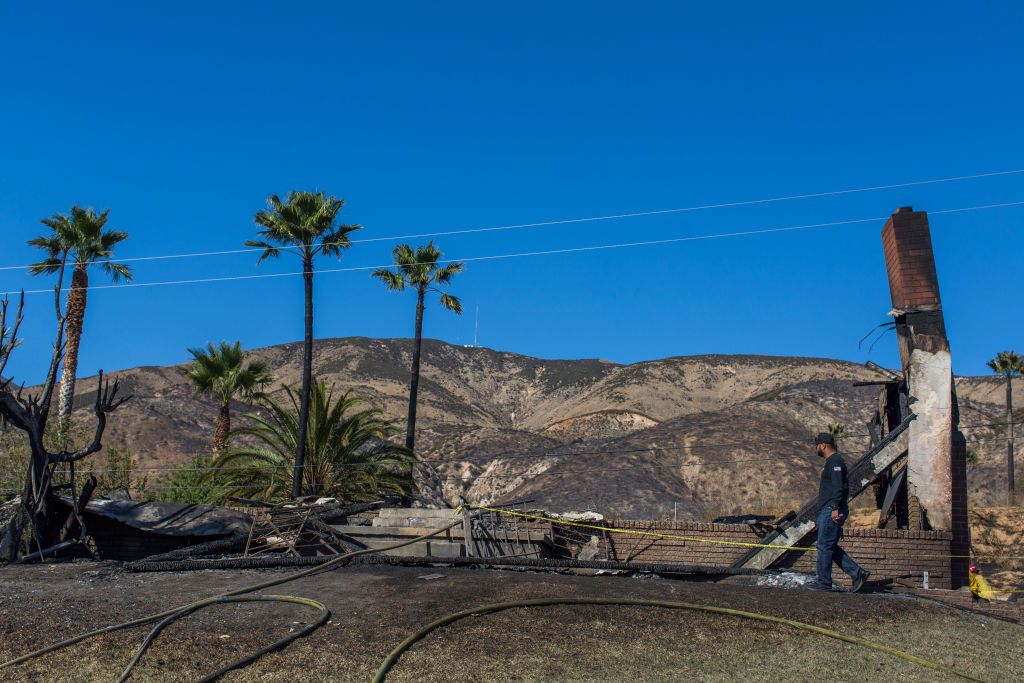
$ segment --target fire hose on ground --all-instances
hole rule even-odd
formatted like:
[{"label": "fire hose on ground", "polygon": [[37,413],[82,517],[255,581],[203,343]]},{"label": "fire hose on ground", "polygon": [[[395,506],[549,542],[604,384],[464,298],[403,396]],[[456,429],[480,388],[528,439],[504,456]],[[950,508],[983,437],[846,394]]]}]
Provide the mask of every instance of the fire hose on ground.
[{"label": "fire hose on ground", "polygon": [[149,645],[164,627],[177,620],[205,607],[230,602],[255,601],[283,601],[301,604],[321,610],[319,619],[298,632],[251,655],[226,666],[204,677],[200,681],[214,681],[228,671],[247,665],[266,653],[284,646],[296,639],[311,633],[330,618],[330,611],[319,602],[295,596],[253,596],[241,598],[246,594],[276,586],[332,569],[354,557],[396,549],[436,536],[464,523],[460,520],[449,525],[411,539],[377,548],[369,548],[342,554],[328,562],[296,573],[200,600],[165,611],[87,632],[47,646],[0,664],[1,670],[83,641],[95,636],[160,621],[146,638],[118,680],[122,683],[130,677],[132,671]]},{"label": "fire hose on ground", "polygon": [[[311,633],[328,621],[330,613],[326,606],[312,599],[293,596],[269,595],[248,596],[244,594],[276,586],[330,570],[355,557],[400,548],[436,536],[462,524],[461,520],[420,536],[379,548],[368,548],[343,554],[329,561],[296,573],[200,600],[159,613],[94,630],[47,646],[0,664],[0,670],[13,666],[102,634],[158,622],[142,642],[117,683],[122,683],[127,680],[149,646],[166,626],[201,609],[212,605],[236,602],[272,601],[299,604],[319,610],[319,617],[302,629],[216,671],[203,677],[200,682],[214,681],[229,671],[244,667],[265,654],[282,648],[294,641]],[[373,683],[382,683],[404,652],[433,631],[472,615],[490,613],[511,609],[563,605],[643,606],[699,611],[780,624],[876,650],[929,669],[949,674],[965,680],[980,682],[980,680],[942,664],[875,642],[806,623],[766,614],[700,604],[662,600],[615,598],[561,598],[557,597],[490,604],[450,614],[428,624],[407,638],[390,653],[376,672]]]},{"label": "fire hose on ground", "polygon": [[700,611],[780,624],[843,641],[885,653],[926,668],[952,675],[965,680],[983,683],[981,680],[960,672],[953,668],[876,642],[806,623],[762,613],[684,602],[648,599],[610,598],[560,598],[556,597],[515,601],[491,604],[449,614],[428,624],[404,640],[388,655],[375,674],[372,683],[384,683],[388,673],[408,649],[432,632],[467,617],[517,608],[526,608],[565,605],[588,605],[654,607]]}]

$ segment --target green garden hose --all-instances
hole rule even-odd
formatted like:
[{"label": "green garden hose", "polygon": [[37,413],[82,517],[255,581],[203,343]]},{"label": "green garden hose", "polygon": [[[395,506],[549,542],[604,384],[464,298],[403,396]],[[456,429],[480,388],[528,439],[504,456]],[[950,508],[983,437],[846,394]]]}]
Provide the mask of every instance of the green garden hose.
[{"label": "green garden hose", "polygon": [[216,597],[194,603],[192,607],[180,611],[167,617],[157,624],[146,637],[116,683],[125,683],[133,670],[149,646],[156,638],[161,631],[173,622],[207,606],[218,604],[245,602],[287,602],[306,606],[319,610],[320,614],[318,618],[301,629],[273,643],[202,678],[199,683],[213,681],[229,671],[241,668],[265,654],[282,648],[293,641],[311,633],[328,621],[331,615],[326,606],[319,602],[311,599],[293,596],[277,595],[260,595],[252,596]]},{"label": "green garden hose", "polygon": [[[381,552],[400,548],[438,535],[464,523],[460,520],[449,525],[405,541],[376,548],[368,548],[343,554],[322,565],[318,565],[302,571],[183,605],[155,614],[90,631],[44,647],[0,664],[0,669],[4,669],[68,646],[78,643],[95,636],[151,623],[160,620],[174,620],[204,607],[221,602],[227,602],[238,596],[290,582],[329,570],[356,556]],[[159,624],[157,629],[150,633],[137,655],[140,656],[160,628]],[[201,680],[210,681],[226,672],[229,668],[220,670]],[[293,602],[299,602],[306,599],[289,596],[275,596]],[[265,652],[262,650],[254,656],[243,661],[246,665]],[[122,676],[121,680],[125,680],[135,662],[134,660]],[[322,619],[316,626],[326,621],[322,614]]]},{"label": "green garden hose", "polygon": [[539,607],[559,605],[599,605],[656,607],[692,610],[739,617],[781,624],[876,650],[933,670],[950,674],[965,680],[984,683],[978,679],[958,671],[948,666],[904,652],[886,645],[802,622],[765,614],[734,609],[683,602],[647,599],[603,598],[544,598],[491,604],[449,614],[425,626],[407,638],[390,653],[378,669],[372,683],[383,683],[388,673],[405,651],[433,631],[469,616],[523,607]]}]

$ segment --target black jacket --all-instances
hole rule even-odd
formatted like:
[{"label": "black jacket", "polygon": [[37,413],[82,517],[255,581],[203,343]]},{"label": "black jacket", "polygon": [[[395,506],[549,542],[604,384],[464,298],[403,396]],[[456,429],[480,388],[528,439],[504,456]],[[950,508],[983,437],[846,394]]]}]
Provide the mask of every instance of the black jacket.
[{"label": "black jacket", "polygon": [[826,506],[836,509],[846,509],[849,493],[848,473],[846,464],[840,452],[836,452],[825,459],[824,467],[821,476],[818,497],[819,509]]}]

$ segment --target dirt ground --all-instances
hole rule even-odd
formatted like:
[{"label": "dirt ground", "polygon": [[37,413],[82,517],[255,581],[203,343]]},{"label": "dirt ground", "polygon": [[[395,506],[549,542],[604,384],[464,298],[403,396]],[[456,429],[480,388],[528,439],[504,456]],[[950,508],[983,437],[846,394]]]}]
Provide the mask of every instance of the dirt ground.
[{"label": "dirt ground", "polygon": [[[987,681],[1024,680],[1024,627],[910,598],[891,595],[854,595],[745,585],[617,576],[568,576],[549,573],[363,565],[340,569],[277,587],[268,592],[309,597],[325,602],[332,612],[331,622],[310,636],[223,679],[230,681],[368,681],[390,649],[419,627],[449,612],[492,602],[558,596],[647,597],[725,606],[784,616],[885,643],[946,664]],[[951,678],[887,655],[786,627],[725,616],[667,609],[594,606],[565,606],[513,610],[464,620],[426,637],[401,659],[388,681],[725,681],[830,680],[927,681]],[[0,568],[0,659],[5,660],[64,637],[263,580],[287,570],[129,574],[110,564],[82,563]],[[271,604],[223,605],[203,610],[167,629],[143,658],[132,681],[190,681],[279,638],[312,616],[304,607]],[[93,639],[0,673],[4,681],[115,681],[146,631],[145,627]]]}]

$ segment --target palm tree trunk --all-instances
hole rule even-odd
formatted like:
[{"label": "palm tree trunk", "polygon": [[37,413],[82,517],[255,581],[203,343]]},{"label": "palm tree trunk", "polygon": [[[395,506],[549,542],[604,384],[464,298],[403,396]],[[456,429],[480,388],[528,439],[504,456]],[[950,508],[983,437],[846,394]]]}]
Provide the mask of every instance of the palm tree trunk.
[{"label": "palm tree trunk", "polygon": [[78,363],[78,357],[84,322],[87,300],[88,276],[85,265],[77,265],[74,271],[70,290],[67,300],[66,319],[66,346],[63,362],[58,403],[58,428],[62,443],[67,431],[69,418],[72,411]]},{"label": "palm tree trunk", "polygon": [[414,450],[416,417],[422,338],[422,331],[424,308],[425,290],[422,284],[418,290],[418,295],[416,313],[414,347],[413,352],[407,425],[406,448]]},{"label": "palm tree trunk", "polygon": [[230,401],[223,401],[220,406],[219,414],[215,426],[213,450],[215,455],[219,454],[225,450],[230,430]]},{"label": "palm tree trunk", "polygon": [[1007,500],[1009,505],[1015,505],[1015,484],[1014,461],[1014,432],[1012,398],[1012,378],[1007,374],[1006,393],[1006,410],[1007,432],[1007,477],[1008,491]]},{"label": "palm tree trunk", "polygon": [[293,478],[292,497],[297,498],[302,495],[302,486],[306,448],[306,436],[308,428],[309,410],[312,376],[313,328],[313,264],[312,255],[305,255],[304,260],[305,316],[305,329],[300,410]]}]

